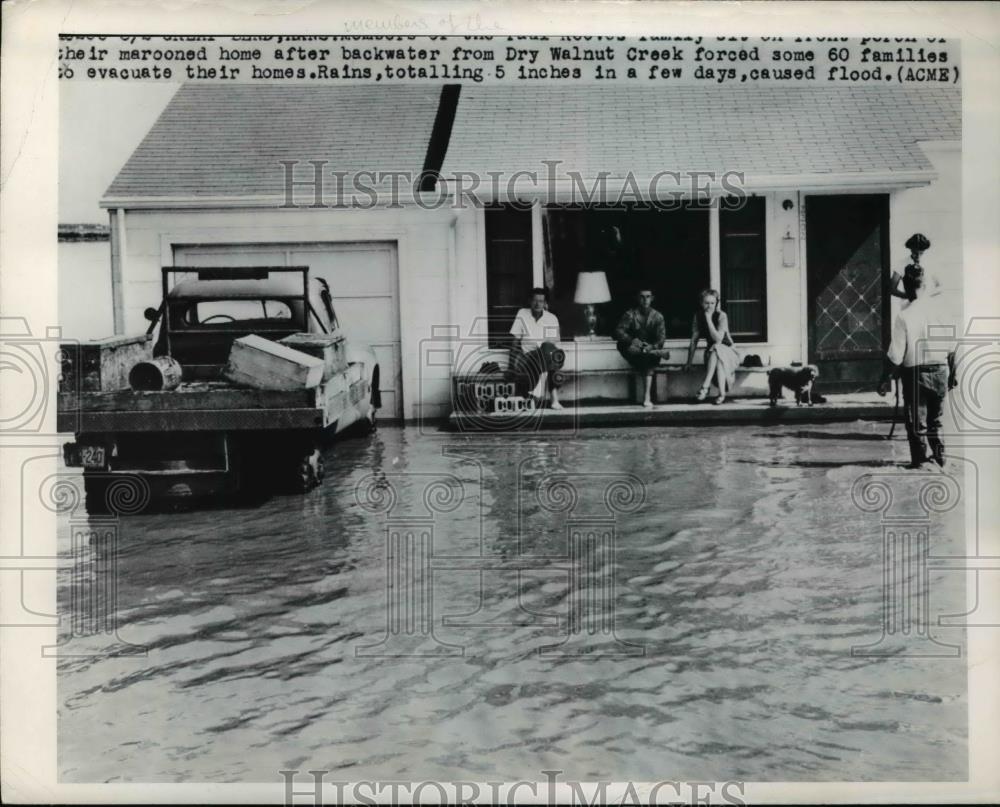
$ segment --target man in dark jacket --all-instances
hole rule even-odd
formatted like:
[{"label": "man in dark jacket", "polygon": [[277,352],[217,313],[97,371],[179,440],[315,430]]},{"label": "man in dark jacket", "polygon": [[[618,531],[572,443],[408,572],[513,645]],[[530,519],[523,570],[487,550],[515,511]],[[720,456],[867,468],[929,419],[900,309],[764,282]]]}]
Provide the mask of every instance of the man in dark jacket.
[{"label": "man in dark jacket", "polygon": [[637,296],[637,306],[625,312],[621,318],[614,332],[618,350],[630,365],[642,374],[644,385],[644,395],[642,406],[652,407],[651,395],[653,372],[661,360],[669,357],[669,351],[662,349],[666,336],[665,322],[661,313],[652,308],[653,294],[650,289],[641,289]]}]

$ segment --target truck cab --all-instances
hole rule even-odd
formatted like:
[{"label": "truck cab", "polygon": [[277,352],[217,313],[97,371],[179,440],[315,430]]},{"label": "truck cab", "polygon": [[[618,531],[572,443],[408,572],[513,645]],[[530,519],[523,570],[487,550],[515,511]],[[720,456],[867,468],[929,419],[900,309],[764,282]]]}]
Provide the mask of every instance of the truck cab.
[{"label": "truck cab", "polygon": [[[185,380],[218,378],[234,341],[252,333],[277,341],[296,332],[330,334],[340,330],[328,284],[323,278],[309,277],[307,267],[201,269],[195,272],[169,267],[163,269],[163,302],[159,310],[147,309],[147,316],[151,321],[150,332],[155,334],[154,356],[170,355],[182,366]],[[195,274],[169,286],[170,274],[190,273]]]}]

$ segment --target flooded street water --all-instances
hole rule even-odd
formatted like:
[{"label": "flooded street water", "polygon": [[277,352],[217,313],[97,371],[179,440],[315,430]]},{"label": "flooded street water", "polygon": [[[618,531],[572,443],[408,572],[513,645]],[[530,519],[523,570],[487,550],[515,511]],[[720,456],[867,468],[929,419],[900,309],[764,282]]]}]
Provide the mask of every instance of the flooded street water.
[{"label": "flooded street water", "polygon": [[[305,497],[279,496],[256,506],[128,516],[117,525],[117,621],[120,640],[146,649],[145,656],[84,655],[102,646],[96,637],[68,637],[59,664],[59,770],[67,782],[280,782],[279,769],[327,769],[331,779],[543,780],[542,770],[563,770],[565,779],[940,780],[967,778],[966,665],[962,657],[852,656],[851,646],[874,645],[882,634],[882,521],[852,502],[852,485],[863,474],[892,474],[903,485],[937,472],[901,472],[905,441],[884,442],[886,424],[856,423],[841,426],[591,429],[580,435],[468,436],[384,427],[372,438],[338,442],[327,451],[328,477],[322,488]],[[963,575],[930,570],[930,618],[966,611]],[[962,506],[930,516],[931,554],[963,554]],[[567,529],[612,537],[580,570]],[[60,606],[70,616],[76,567],[61,573]],[[934,627],[940,641],[964,646],[963,630]],[[414,613],[393,598],[401,590],[418,592]],[[70,524],[62,523],[59,546],[70,553]],[[422,607],[434,632],[420,632]],[[613,612],[614,635],[599,629]],[[386,642],[387,624],[405,629]],[[387,592],[387,568],[397,588]]]}]

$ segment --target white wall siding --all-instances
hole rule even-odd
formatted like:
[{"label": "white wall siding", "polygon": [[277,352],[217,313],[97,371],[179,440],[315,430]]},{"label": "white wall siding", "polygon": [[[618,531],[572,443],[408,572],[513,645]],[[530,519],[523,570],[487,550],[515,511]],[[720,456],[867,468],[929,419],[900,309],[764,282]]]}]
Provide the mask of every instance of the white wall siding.
[{"label": "white wall siding", "polygon": [[[938,174],[938,179],[929,186],[898,191],[892,195],[890,212],[891,248],[891,267],[901,273],[910,260],[909,252],[903,244],[915,232],[923,233],[931,242],[931,248],[922,256],[921,263],[938,277],[942,284],[942,296],[951,316],[961,323],[963,284],[961,182],[961,143],[956,141],[920,144]],[[900,303],[894,300],[895,311]],[[960,331],[966,326],[962,322]]]},{"label": "white wall siding", "polygon": [[111,336],[114,332],[111,281],[111,256],[109,241],[65,241],[58,244],[58,292],[59,322],[65,339],[88,340]]}]

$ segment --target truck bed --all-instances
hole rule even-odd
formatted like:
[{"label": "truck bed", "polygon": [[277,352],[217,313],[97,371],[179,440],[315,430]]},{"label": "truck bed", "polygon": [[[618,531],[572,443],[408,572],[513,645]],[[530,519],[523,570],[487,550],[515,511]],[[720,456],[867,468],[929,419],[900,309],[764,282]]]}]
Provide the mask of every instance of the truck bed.
[{"label": "truck bed", "polygon": [[241,387],[218,381],[191,381],[169,391],[132,391],[59,393],[57,424],[60,432],[87,433],[167,431],[225,431],[323,428],[335,422],[348,405],[353,389],[352,367],[348,372],[330,379],[316,388],[291,391],[263,390]]}]

